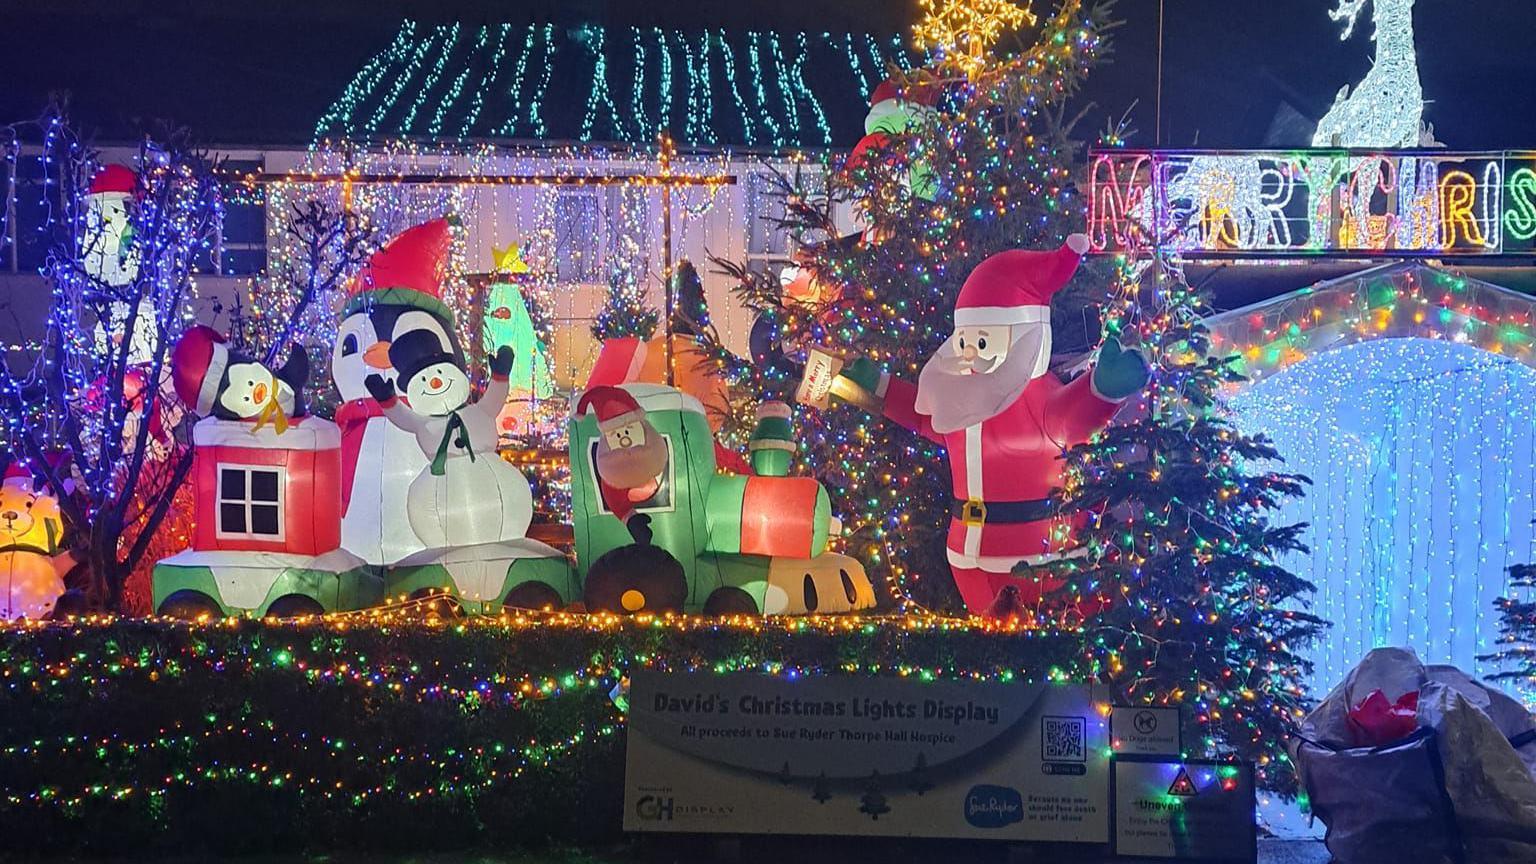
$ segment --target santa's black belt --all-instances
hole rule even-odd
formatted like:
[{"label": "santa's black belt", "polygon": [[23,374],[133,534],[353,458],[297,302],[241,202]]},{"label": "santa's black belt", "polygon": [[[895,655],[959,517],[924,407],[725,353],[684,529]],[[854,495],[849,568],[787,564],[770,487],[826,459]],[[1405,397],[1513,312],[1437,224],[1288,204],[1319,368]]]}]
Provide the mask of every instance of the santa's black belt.
[{"label": "santa's black belt", "polygon": [[1055,515],[1055,505],[1051,499],[1039,499],[1019,501],[988,501],[955,499],[952,503],[951,512],[953,517],[967,524],[1012,524],[1033,522],[1048,519]]}]

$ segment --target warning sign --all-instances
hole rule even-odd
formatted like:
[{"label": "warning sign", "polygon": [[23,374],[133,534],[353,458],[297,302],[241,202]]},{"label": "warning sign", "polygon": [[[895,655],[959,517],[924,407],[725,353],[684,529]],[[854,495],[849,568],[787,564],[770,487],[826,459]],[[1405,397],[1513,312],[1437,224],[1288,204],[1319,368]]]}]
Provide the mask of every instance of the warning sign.
[{"label": "warning sign", "polygon": [[1246,864],[1256,861],[1255,797],[1251,765],[1197,761],[1115,756],[1111,766],[1112,850],[1118,856]]}]

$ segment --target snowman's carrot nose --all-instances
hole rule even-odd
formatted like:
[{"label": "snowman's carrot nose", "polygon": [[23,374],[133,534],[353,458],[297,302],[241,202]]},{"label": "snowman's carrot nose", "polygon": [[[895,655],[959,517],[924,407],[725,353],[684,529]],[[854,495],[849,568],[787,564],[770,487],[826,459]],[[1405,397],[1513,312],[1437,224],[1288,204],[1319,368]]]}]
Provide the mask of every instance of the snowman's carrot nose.
[{"label": "snowman's carrot nose", "polygon": [[256,403],[260,404],[266,402],[268,393],[268,387],[266,383],[257,383],[253,390],[253,397]]}]

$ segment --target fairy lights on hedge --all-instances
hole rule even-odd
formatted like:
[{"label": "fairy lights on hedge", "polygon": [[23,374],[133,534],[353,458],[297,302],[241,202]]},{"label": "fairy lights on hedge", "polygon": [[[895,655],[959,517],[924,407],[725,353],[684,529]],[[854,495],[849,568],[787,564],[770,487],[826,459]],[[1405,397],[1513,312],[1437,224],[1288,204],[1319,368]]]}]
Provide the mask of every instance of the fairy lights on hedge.
[{"label": "fairy lights on hedge", "polygon": [[[523,808],[544,821],[582,816],[561,811],[548,790],[608,789],[621,777],[622,688],[629,673],[646,668],[719,674],[745,672],[795,678],[813,675],[895,675],[911,680],[1080,681],[1088,674],[1081,633],[1029,631],[1015,625],[926,617],[833,617],[794,619],[615,616],[557,613],[508,613],[491,618],[442,619],[402,603],[366,612],[277,623],[240,619],[194,622],[100,618],[0,626],[0,691],[13,696],[0,737],[0,804],[29,814],[7,842],[53,846],[67,825],[126,819],[150,832],[163,832],[204,809],[211,791],[251,806],[245,795],[260,792],[260,807],[283,813],[263,842],[315,841],[338,825],[390,818],[397,804]],[[210,823],[166,834],[167,843],[206,843],[218,830]],[[373,828],[376,838],[403,830],[391,825]]]},{"label": "fairy lights on hedge", "polygon": [[[860,37],[880,77],[891,67],[905,68],[911,61],[900,40],[861,34],[689,31],[543,24],[482,26],[470,31],[459,23],[428,27],[406,20],[387,48],[368,60],[318,122],[314,138],[385,138],[456,133],[459,138],[486,137],[650,142],[659,131],[670,129],[689,145],[732,143],[773,147],[832,146],[856,130],[832,129],[833,104],[867,92],[866,60],[848,48]],[[505,92],[506,100],[485,97]],[[475,82],[473,70],[485,70]],[[474,94],[465,105],[466,88]]]}]

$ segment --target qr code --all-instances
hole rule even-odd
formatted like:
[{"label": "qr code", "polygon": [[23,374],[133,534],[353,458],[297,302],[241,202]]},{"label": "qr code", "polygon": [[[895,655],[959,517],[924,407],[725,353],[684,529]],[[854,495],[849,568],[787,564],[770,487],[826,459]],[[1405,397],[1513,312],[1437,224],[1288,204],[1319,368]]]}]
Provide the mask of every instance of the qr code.
[{"label": "qr code", "polygon": [[1086,761],[1086,717],[1072,717],[1046,716],[1042,718],[1041,737],[1042,761]]}]

